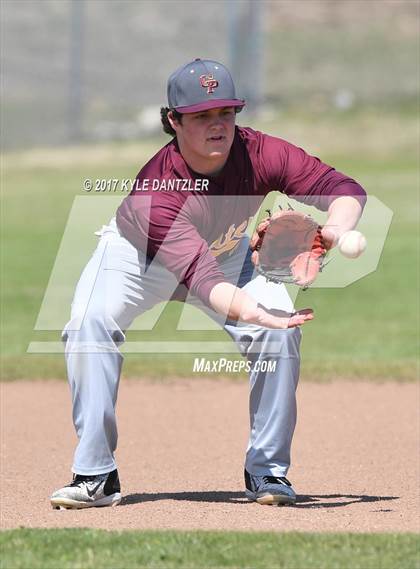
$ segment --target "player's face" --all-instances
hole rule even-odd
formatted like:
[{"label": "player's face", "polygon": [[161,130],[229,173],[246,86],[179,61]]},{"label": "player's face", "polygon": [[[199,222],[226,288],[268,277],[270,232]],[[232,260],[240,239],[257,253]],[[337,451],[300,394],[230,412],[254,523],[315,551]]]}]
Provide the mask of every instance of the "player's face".
[{"label": "player's face", "polygon": [[196,113],[183,114],[182,123],[176,123],[176,131],[179,146],[184,157],[193,167],[198,162],[202,170],[207,161],[209,168],[212,164],[216,167],[224,164],[227,159],[234,138],[235,126],[235,112],[233,107],[223,107]]}]

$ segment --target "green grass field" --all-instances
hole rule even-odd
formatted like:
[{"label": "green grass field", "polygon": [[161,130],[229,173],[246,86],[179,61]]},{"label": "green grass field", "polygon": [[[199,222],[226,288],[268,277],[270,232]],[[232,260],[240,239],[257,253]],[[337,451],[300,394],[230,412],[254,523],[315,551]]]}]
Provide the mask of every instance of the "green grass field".
[{"label": "green grass field", "polygon": [[217,567],[265,569],[396,569],[415,569],[419,567],[419,538],[413,534],[338,534],[294,533],[275,534],[271,533],[173,532],[109,532],[87,529],[45,530],[24,530],[2,531],[0,538],[2,556],[1,569],[89,569],[172,568],[195,569]]},{"label": "green grass field", "polygon": [[[377,197],[395,213],[378,270],[346,288],[313,289],[299,295],[297,306],[313,306],[317,319],[305,327],[302,375],[303,380],[323,380],[346,378],[413,380],[417,373],[417,329],[418,300],[416,292],[418,255],[418,168],[415,115],[406,112],[382,114],[378,111],[367,110],[314,118],[303,115],[292,115],[256,125],[297,143],[361,182],[370,194]],[[2,194],[2,310],[1,333],[3,380],[22,378],[65,378],[62,355],[56,354],[26,354],[30,341],[59,340],[59,331],[35,331],[34,327],[71,207],[76,196],[86,195],[81,185],[85,178],[133,178],[141,166],[166,139],[141,143],[37,151],[3,155]],[[126,376],[163,378],[170,375],[187,376],[191,374],[193,355],[130,354],[126,356],[124,372]],[[228,340],[223,331],[176,331],[181,306],[171,302],[152,331],[130,331],[127,340],[202,341]],[[92,233],[98,227],[93,224],[84,247],[88,255],[96,244]],[[100,202],[105,196],[96,194],[93,198]]]},{"label": "green grass field", "polygon": [[[261,122],[258,126],[298,144],[357,179],[395,213],[378,270],[347,288],[310,290],[298,297],[298,307],[313,306],[317,318],[304,329],[302,380],[352,379],[412,381],[417,377],[418,305],[418,154],[416,117],[410,112],[393,112],[382,116],[380,111],[366,110],[316,118],[298,114]],[[59,341],[59,330],[33,330],[74,198],[83,195],[82,182],[85,178],[130,178],[162,143],[163,139],[141,143],[32,151],[3,156],[2,185],[1,324],[2,380],[66,377],[61,354],[27,354],[27,346],[34,341]],[[87,529],[48,530],[19,529],[0,532],[1,568],[9,569],[165,567],[236,567],[304,569],[308,568],[413,569],[420,566],[418,536],[411,534],[354,534],[171,532],[106,532]],[[191,375],[193,355],[133,354],[126,357],[125,376],[157,378]],[[225,341],[228,337],[221,331],[175,331],[181,309],[178,303],[170,303],[152,331],[132,330],[127,340]],[[94,226],[83,246],[88,253],[95,246]]]}]

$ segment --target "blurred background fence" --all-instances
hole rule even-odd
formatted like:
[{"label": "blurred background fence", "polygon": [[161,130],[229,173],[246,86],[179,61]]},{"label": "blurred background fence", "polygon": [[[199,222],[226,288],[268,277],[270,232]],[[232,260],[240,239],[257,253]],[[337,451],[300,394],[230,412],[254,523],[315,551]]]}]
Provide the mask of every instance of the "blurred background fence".
[{"label": "blurred background fence", "polygon": [[220,60],[230,66],[238,87],[238,94],[249,101],[247,113],[275,112],[301,106],[314,113],[334,109],[344,112],[358,106],[415,106],[418,97],[419,73],[419,2],[415,0],[285,0],[269,1],[247,0],[180,1],[108,0],[1,0],[2,132],[1,139],[4,150],[91,140],[127,139],[153,134],[159,126],[159,106],[166,103],[166,77],[178,66],[195,57],[207,57]]}]

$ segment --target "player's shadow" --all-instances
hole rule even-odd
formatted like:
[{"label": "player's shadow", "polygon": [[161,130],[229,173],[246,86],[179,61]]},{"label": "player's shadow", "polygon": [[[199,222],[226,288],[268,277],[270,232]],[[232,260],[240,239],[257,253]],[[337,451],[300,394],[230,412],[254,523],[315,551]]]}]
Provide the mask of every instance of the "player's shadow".
[{"label": "player's shadow", "polygon": [[[322,508],[334,508],[346,506],[358,503],[366,503],[385,502],[399,499],[399,496],[376,496],[352,494],[325,494],[323,495],[298,495],[294,507],[299,508],[311,509]],[[387,508],[385,511],[390,511]]]},{"label": "player's shadow", "polygon": [[[121,504],[123,506],[131,505],[139,503],[164,500],[186,501],[195,502],[249,504],[243,492],[223,491],[192,492],[169,492],[147,493],[135,493],[127,495],[122,499]],[[296,503],[293,507],[314,509],[319,508],[334,508],[347,506],[356,503],[367,503],[384,502],[399,499],[399,496],[378,496],[346,494],[326,494],[322,495],[298,495]]]},{"label": "player's shadow", "polygon": [[195,492],[170,492],[148,493],[135,493],[124,496],[119,506],[121,506],[153,501],[168,500],[202,502],[206,502],[213,503],[217,502],[226,503],[249,503],[245,497],[244,492],[220,491]]}]

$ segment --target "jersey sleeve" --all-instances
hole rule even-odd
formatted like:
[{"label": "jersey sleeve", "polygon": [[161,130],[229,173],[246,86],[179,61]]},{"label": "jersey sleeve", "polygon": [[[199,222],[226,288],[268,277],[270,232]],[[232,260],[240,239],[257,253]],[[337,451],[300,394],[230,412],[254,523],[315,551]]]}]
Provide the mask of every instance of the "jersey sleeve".
[{"label": "jersey sleeve", "polygon": [[[227,281],[216,260],[211,253],[207,243],[201,236],[192,222],[187,199],[183,200],[174,192],[162,193],[158,192],[150,196],[130,196],[126,199],[138,199],[134,207],[126,208],[120,207],[117,214],[117,223],[123,234],[133,245],[146,253],[149,260],[155,259],[176,276],[179,284],[184,283],[191,293],[208,305],[210,292],[215,285]],[[128,210],[130,214],[130,220],[125,216]]]},{"label": "jersey sleeve", "polygon": [[366,201],[366,192],[355,180],[336,170],[332,167],[324,163],[316,157],[310,155],[300,148],[282,139],[263,134],[260,148],[261,164],[261,181],[267,191],[278,190],[300,201],[326,211],[333,200],[341,196],[351,196],[358,200],[363,209]]}]

